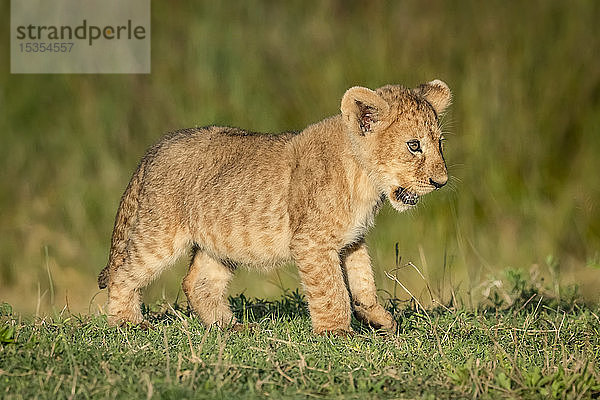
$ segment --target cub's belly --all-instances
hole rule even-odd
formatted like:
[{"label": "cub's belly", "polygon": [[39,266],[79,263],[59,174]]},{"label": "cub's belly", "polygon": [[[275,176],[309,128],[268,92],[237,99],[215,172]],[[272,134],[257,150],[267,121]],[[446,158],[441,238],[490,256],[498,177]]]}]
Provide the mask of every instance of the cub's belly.
[{"label": "cub's belly", "polygon": [[196,228],[192,235],[194,240],[202,250],[217,258],[237,264],[244,264],[263,268],[277,265],[290,259],[290,251],[291,231],[289,227],[289,219],[286,213],[275,213],[268,215],[258,215],[249,213],[244,215],[221,215],[211,220],[204,216],[200,217]]}]

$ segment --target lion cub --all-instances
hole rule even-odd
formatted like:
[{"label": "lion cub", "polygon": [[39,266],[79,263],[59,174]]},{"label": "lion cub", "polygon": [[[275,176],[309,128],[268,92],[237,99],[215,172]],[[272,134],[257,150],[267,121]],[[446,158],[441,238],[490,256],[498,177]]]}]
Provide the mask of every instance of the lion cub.
[{"label": "lion cub", "polygon": [[247,265],[266,271],[290,260],[296,263],[308,302],[314,332],[349,332],[352,308],[360,319],[378,328],[395,330],[395,320],[378,302],[371,265],[364,237],[383,201],[387,198],[395,209],[402,212],[416,205],[420,196],[445,185],[448,178],[442,151],[438,116],[450,104],[451,92],[444,82],[436,80],[411,89],[389,84],[374,91],[363,87],[351,87],[341,100],[341,113],[310,126],[296,134],[259,134],[228,127],[212,127],[185,129],[169,134],[146,152],[122,197],[116,218],[108,263],[98,278],[99,288],[108,287],[108,315],[110,323],[141,322],[140,291],[187,250],[193,248],[193,256],[182,286],[190,305],[206,325],[228,326],[236,323],[226,299],[227,287],[238,265]]}]

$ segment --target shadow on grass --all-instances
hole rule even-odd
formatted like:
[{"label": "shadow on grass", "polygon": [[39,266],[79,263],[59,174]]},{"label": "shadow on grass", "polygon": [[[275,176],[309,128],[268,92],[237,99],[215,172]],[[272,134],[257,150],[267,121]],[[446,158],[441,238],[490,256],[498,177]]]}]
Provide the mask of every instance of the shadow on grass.
[{"label": "shadow on grass", "polygon": [[[299,317],[304,318],[309,318],[308,306],[303,295],[297,290],[285,292],[281,298],[273,300],[250,298],[246,297],[243,293],[236,296],[230,296],[229,299],[230,306],[235,316],[239,321],[251,323],[259,322],[266,318],[270,318],[280,320],[290,319]],[[177,312],[189,317],[195,318],[195,315],[187,303],[183,303],[175,302],[171,304],[165,301],[152,304],[142,304],[142,313],[147,320],[151,323],[164,323],[178,318]]]},{"label": "shadow on grass", "polygon": [[[544,309],[567,314],[580,312],[590,306],[583,301],[576,286],[562,288],[558,293],[542,283],[526,277],[523,272],[515,270],[507,270],[504,275],[502,285],[494,286],[476,307],[467,307],[464,301],[458,301],[456,305],[451,302],[431,308],[422,309],[415,299],[404,300],[391,297],[385,300],[384,307],[393,315],[398,327],[397,333],[408,333],[420,326],[430,326],[433,320],[458,311],[468,315],[488,314],[503,315],[536,314],[539,310]],[[281,298],[270,300],[245,297],[244,293],[229,297],[229,304],[237,320],[244,323],[260,323],[266,319],[285,321],[301,318],[311,318],[305,296],[297,289],[293,291],[286,291]],[[161,324],[180,319],[184,316],[194,319],[198,319],[186,303],[181,303],[176,300],[173,304],[165,301],[148,305],[142,303],[142,312],[146,320],[152,324]],[[351,326],[358,334],[372,332],[374,328],[360,321],[353,314]]]},{"label": "shadow on grass", "polygon": [[[245,323],[259,323],[266,319],[284,321],[299,318],[310,318],[306,297],[297,290],[291,291],[286,291],[280,299],[269,300],[246,297],[243,293],[236,296],[230,296],[228,300],[233,313],[238,320]],[[180,313],[188,317],[197,318],[191,309],[187,304],[158,302],[150,305],[142,304],[142,312],[146,320],[152,324],[161,324],[181,318],[176,314]],[[360,334],[372,331],[372,327],[356,319],[353,314],[351,325],[354,331]],[[395,302],[389,302],[387,309],[395,315],[400,313],[397,309],[399,300]],[[409,309],[404,312],[412,313]]]}]

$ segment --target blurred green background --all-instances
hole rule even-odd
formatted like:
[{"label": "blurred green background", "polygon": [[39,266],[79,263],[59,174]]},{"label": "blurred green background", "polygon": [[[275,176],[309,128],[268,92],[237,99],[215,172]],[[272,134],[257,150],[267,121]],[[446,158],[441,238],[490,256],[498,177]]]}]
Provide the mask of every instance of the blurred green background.
[{"label": "blurred green background", "polygon": [[[425,197],[416,211],[399,215],[386,205],[368,239],[380,289],[393,293],[394,283],[383,274],[396,266],[395,242],[403,264],[411,261],[423,271],[432,288],[447,302],[452,290],[469,298],[486,289],[507,267],[531,271],[562,285],[578,283],[587,299],[597,301],[600,278],[600,1],[435,1],[361,2],[341,1],[152,2],[152,74],[144,75],[11,75],[9,57],[9,1],[1,1],[0,124],[0,301],[9,301],[18,311],[42,313],[68,305],[73,312],[99,311],[106,294],[97,290],[96,275],[106,262],[114,217],[122,193],[144,150],[168,131],[185,127],[221,124],[268,132],[296,130],[337,112],[344,91],[355,84],[375,88],[392,82],[412,86],[437,78],[446,81],[453,91],[455,101],[443,120],[446,137],[446,157],[452,177],[450,187]],[[232,284],[231,293],[272,297],[282,289],[299,285],[293,268],[269,276],[241,272]],[[146,301],[183,299],[179,287],[186,265],[186,259],[151,286]],[[425,295],[423,281],[411,267],[398,271],[398,279],[417,296]]]}]

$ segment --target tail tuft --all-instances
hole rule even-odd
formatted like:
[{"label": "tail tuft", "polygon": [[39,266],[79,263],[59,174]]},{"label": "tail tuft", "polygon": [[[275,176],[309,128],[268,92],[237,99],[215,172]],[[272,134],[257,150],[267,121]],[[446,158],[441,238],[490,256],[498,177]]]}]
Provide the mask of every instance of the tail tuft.
[{"label": "tail tuft", "polygon": [[99,289],[104,289],[108,286],[108,281],[109,269],[107,265],[100,273],[98,277],[98,285]]}]

